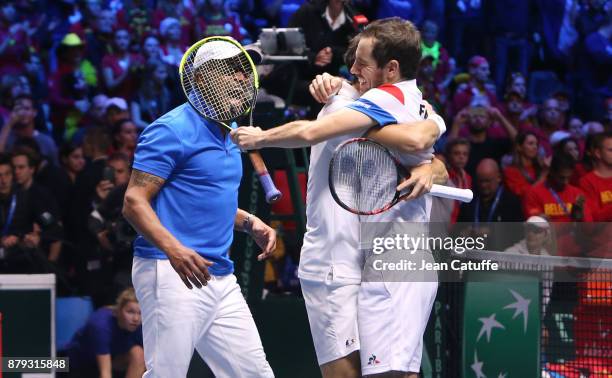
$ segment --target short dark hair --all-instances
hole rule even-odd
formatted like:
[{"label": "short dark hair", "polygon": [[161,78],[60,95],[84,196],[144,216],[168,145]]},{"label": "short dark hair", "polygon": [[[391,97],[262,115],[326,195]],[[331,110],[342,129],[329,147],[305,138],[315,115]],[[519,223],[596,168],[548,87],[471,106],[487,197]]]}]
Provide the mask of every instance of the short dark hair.
[{"label": "short dark hair", "polygon": [[357,48],[360,38],[360,34],[358,34],[352,38],[349,42],[347,49],[343,57],[344,62],[349,69],[353,66],[356,58],[356,52]]},{"label": "short dark hair", "polygon": [[569,169],[573,170],[575,167],[575,162],[571,157],[566,154],[560,153],[556,153],[558,154],[554,154],[550,166],[550,173],[557,173],[565,169]]},{"label": "short dark hair", "polygon": [[11,156],[10,154],[6,153],[0,153],[0,166],[4,165],[8,165],[12,167]]},{"label": "short dark hair", "polygon": [[15,147],[12,152],[11,157],[12,158],[19,156],[25,156],[28,162],[28,166],[32,168],[36,168],[40,162],[40,155],[34,150],[30,147],[26,145],[21,145]]},{"label": "short dark hair", "polygon": [[18,102],[24,100],[29,100],[31,103],[33,108],[37,108],[37,103],[33,96],[29,94],[23,94],[16,96],[11,102],[11,109],[14,108],[17,103]]},{"label": "short dark hair", "polygon": [[468,146],[466,147],[471,148],[471,145],[468,139],[460,137],[451,140],[446,144],[445,149],[445,155],[448,159],[452,151],[456,146],[463,145]]},{"label": "short dark hair", "polygon": [[368,25],[365,30],[361,33],[361,38],[374,38],[374,41],[372,54],[379,68],[384,67],[390,60],[397,60],[399,64],[402,78],[409,80],[415,79],[421,57],[421,38],[420,33],[416,27],[410,22],[397,17],[392,17],[374,21]]},{"label": "short dark hair", "polygon": [[111,139],[108,133],[104,128],[100,127],[90,127],[85,133],[83,141],[83,145],[87,145],[97,149],[100,151],[106,151],[112,146]]},{"label": "short dark hair", "polygon": [[593,144],[593,145],[595,149],[599,149],[603,148],[604,141],[607,139],[612,138],[612,132],[608,131],[609,132],[605,132],[599,133],[594,135]]},{"label": "short dark hair", "polygon": [[125,162],[128,166],[129,167],[131,163],[130,159],[125,153],[119,152],[114,152],[108,157],[107,162],[116,161],[121,161]]}]

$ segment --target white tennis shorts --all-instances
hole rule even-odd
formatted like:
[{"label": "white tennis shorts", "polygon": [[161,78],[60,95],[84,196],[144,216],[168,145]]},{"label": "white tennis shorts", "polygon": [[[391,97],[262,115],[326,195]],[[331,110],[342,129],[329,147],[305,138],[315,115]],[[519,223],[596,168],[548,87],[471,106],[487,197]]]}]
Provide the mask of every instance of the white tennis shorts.
[{"label": "white tennis shorts", "polygon": [[359,289],[359,284],[346,284],[300,279],[301,287],[305,302],[311,331],[319,366],[346,356],[360,348],[359,334],[357,327],[357,300]]},{"label": "white tennis shorts", "polygon": [[414,372],[419,373],[423,346],[423,337],[435,298],[438,286],[438,282],[361,282],[358,298],[358,323],[361,345],[360,356],[363,376],[391,371]]},{"label": "white tennis shorts", "polygon": [[147,259],[134,257],[132,275],[133,283],[142,312],[144,349],[146,368],[143,378],[152,378],[185,377],[195,348],[217,378],[262,378],[275,377],[267,361],[256,327],[249,309],[242,295],[234,275],[220,276],[213,276],[206,286],[189,290],[171,266],[169,260]]}]

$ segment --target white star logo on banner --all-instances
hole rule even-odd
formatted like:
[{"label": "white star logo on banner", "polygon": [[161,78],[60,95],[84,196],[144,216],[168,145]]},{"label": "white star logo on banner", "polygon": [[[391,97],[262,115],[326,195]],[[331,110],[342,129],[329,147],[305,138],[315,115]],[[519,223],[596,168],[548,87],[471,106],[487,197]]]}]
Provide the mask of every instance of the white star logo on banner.
[{"label": "white star logo on banner", "polygon": [[528,308],[531,301],[530,299],[526,299],[512,289],[508,289],[517,301],[504,307],[504,309],[515,309],[515,312],[512,318],[513,319],[522,314],[524,317],[524,333],[526,333],[527,326],[528,322]]},{"label": "white star logo on banner", "polygon": [[483,362],[482,361],[478,361],[478,359],[476,351],[475,350],[474,357],[474,362],[471,366],[471,369],[475,372],[476,376],[476,378],[486,378],[486,377],[482,371],[483,366]]},{"label": "white star logo on banner", "polygon": [[495,319],[496,314],[494,312],[490,317],[486,318],[481,318],[477,319],[482,322],[484,324],[483,325],[479,333],[476,341],[478,342],[481,337],[486,331],[487,338],[487,342],[490,342],[491,334],[493,328],[498,328],[505,329],[505,327]]}]

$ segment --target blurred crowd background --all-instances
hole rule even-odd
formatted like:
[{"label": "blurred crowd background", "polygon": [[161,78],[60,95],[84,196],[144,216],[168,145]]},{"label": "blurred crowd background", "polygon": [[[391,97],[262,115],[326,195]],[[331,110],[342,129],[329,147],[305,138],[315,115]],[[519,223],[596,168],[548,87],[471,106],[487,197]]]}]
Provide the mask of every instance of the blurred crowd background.
[{"label": "blurred crowd background", "polygon": [[[425,97],[446,120],[447,132],[436,145],[436,151],[447,164],[453,185],[476,190],[476,201],[466,206],[455,204],[445,217],[461,222],[520,222],[539,215],[549,222],[612,221],[612,76],[612,0],[356,0],[350,4],[337,0],[14,0],[1,0],[0,19],[0,222],[1,230],[0,273],[54,272],[58,277],[59,295],[89,295],[97,306],[113,303],[120,290],[129,286],[134,232],[121,215],[122,201],[139,132],[158,117],[184,101],[178,78],[178,64],[187,47],[204,36],[229,35],[245,44],[257,41],[262,27],[302,27],[308,49],[302,62],[282,61],[260,67],[263,87],[260,100],[281,111],[284,120],[315,116],[321,106],[311,99],[306,87],[317,73],[350,76],[342,58],[350,38],[359,31],[358,14],[372,20],[396,15],[413,22],[421,29],[423,57],[417,81]],[[295,274],[301,241],[287,237],[266,271],[267,290],[297,292]],[[561,229],[558,238],[566,256],[610,257],[610,239],[579,246],[565,243]],[[498,251],[511,247],[517,240],[508,240],[489,247]]]}]

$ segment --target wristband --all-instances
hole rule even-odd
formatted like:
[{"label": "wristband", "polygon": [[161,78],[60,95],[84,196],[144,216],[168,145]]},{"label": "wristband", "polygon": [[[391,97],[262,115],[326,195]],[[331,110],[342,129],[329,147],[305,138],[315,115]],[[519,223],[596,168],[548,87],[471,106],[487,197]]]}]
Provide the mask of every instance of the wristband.
[{"label": "wristband", "polygon": [[440,132],[439,137],[443,135],[446,131],[446,127],[444,119],[439,115],[434,113],[435,114],[429,114],[428,118],[427,119],[435,122]]},{"label": "wristband", "polygon": [[252,229],[252,219],[253,215],[252,214],[248,214],[243,220],[242,225],[244,233],[245,232],[249,234],[251,233]]}]

